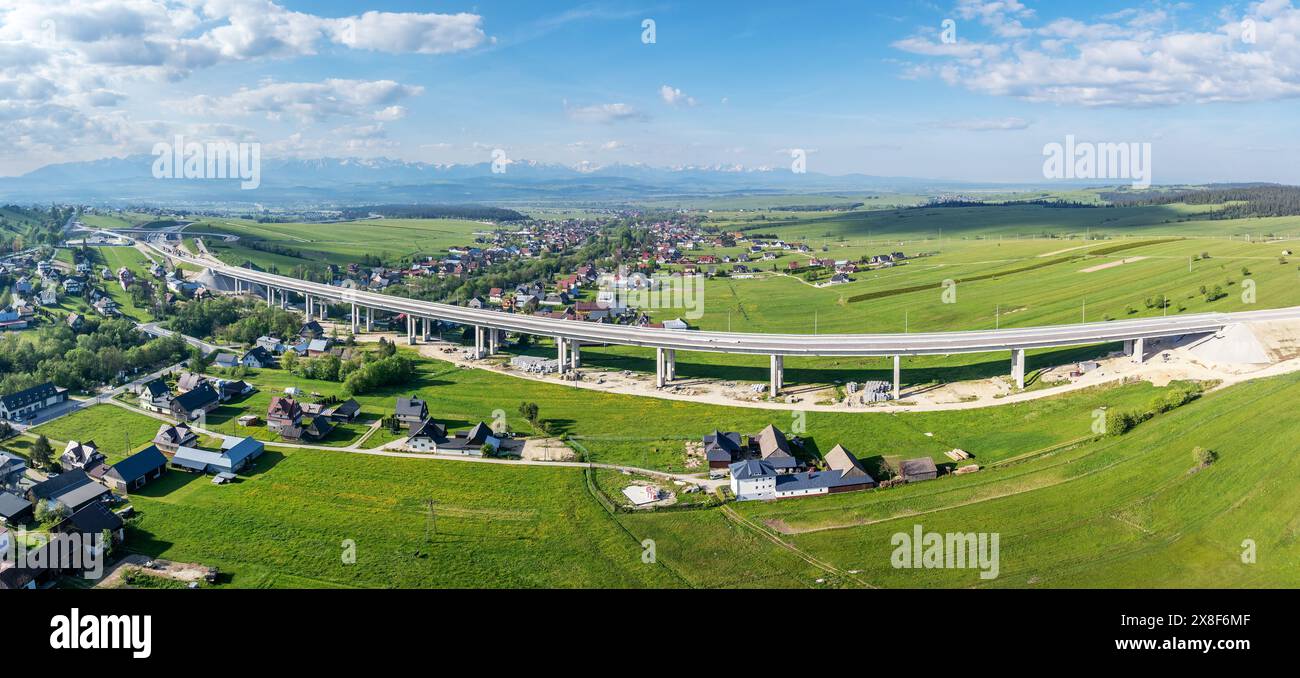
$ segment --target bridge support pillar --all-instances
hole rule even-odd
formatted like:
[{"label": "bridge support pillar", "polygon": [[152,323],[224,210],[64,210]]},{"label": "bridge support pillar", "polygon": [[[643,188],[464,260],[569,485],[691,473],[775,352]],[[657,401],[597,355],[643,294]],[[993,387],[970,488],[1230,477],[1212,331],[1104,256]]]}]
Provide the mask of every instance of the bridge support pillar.
[{"label": "bridge support pillar", "polygon": [[304,295],[304,312],[305,320],[309,321],[313,319],[313,298],[309,295]]},{"label": "bridge support pillar", "polygon": [[366,307],[365,312],[365,331],[368,333],[372,331],[373,327],[373,309],[369,307]]},{"label": "bridge support pillar", "polygon": [[575,340],[569,342],[570,346],[570,363],[573,369],[577,369],[581,367],[581,345]]},{"label": "bridge support pillar", "polygon": [[771,397],[777,397],[783,386],[783,355],[771,355],[770,366],[770,393]]},{"label": "bridge support pillar", "polygon": [[901,396],[900,380],[901,374],[901,356],[897,355],[893,355],[893,400],[898,401]]},{"label": "bridge support pillar", "polygon": [[266,289],[266,298],[267,306],[269,307],[273,305],[273,290],[269,285]]},{"label": "bridge support pillar", "polygon": [[665,377],[667,381],[671,382],[676,380],[676,354],[675,349],[665,349]]},{"label": "bridge support pillar", "polygon": [[475,343],[474,356],[477,359],[483,357],[484,351],[484,328],[480,326],[474,326]]},{"label": "bridge support pillar", "polygon": [[1025,378],[1026,366],[1025,349],[1012,349],[1012,376],[1018,389],[1023,389],[1025,386]]},{"label": "bridge support pillar", "polygon": [[431,320],[428,318],[422,318],[422,336],[423,340],[428,341],[431,339]]},{"label": "bridge support pillar", "polygon": [[288,301],[287,290],[279,290],[280,309],[286,310],[288,306]]},{"label": "bridge support pillar", "polygon": [[360,315],[358,306],[354,303],[351,306],[351,331],[353,335],[357,334],[359,331],[359,327]]},{"label": "bridge support pillar", "polygon": [[415,334],[415,321],[414,317],[408,313],[407,316],[407,340],[409,345],[413,345],[416,343]]},{"label": "bridge support pillar", "polygon": [[1145,345],[1145,339],[1137,339],[1132,341],[1131,357],[1133,363],[1140,364],[1144,361]]},{"label": "bridge support pillar", "polygon": [[568,371],[568,341],[562,337],[556,337],[557,353],[557,357],[559,372],[562,375]]},{"label": "bridge support pillar", "polygon": [[487,351],[489,356],[496,354],[498,349],[499,335],[499,331],[496,329],[489,329],[487,337]]}]

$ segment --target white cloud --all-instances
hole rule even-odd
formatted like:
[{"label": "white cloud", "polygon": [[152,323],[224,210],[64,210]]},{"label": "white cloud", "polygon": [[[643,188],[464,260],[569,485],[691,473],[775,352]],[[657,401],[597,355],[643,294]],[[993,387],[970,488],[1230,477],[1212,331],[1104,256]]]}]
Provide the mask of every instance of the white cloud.
[{"label": "white cloud", "polygon": [[615,151],[622,150],[626,147],[622,142],[615,140],[611,140],[602,144],[601,149],[607,151]]},{"label": "white cloud", "polygon": [[682,90],[666,84],[661,86],[659,93],[662,100],[667,104],[673,106],[684,104],[688,106],[696,106],[697,102],[694,98],[684,94]]},{"label": "white cloud", "polygon": [[579,122],[609,124],[628,121],[643,121],[648,119],[646,115],[626,103],[614,103],[572,107],[565,100],[564,105],[567,115],[572,119]]},{"label": "white cloud", "polygon": [[[140,83],[170,83],[187,79],[198,71],[228,63],[309,56],[325,49],[352,49],[400,53],[445,54],[475,49],[492,41],[477,14],[367,12],[351,17],[328,17],[289,9],[275,0],[5,0],[0,7],[0,109],[5,112],[0,135],[13,140],[8,157],[23,147],[62,149],[75,156],[98,148],[118,153],[132,151],[133,134],[146,126],[131,122],[119,109]],[[406,109],[391,102],[417,92],[386,80],[376,83],[358,83],[359,91],[299,84],[248,90],[214,102],[234,105],[237,111],[309,119],[353,115],[388,122],[406,116]],[[87,130],[99,130],[103,135],[92,144]],[[204,102],[188,102],[191,112]],[[24,111],[34,119],[21,120]]]},{"label": "white cloud", "polygon": [[986,2],[963,0],[957,5],[957,15],[986,25],[1000,42],[970,41],[971,30],[960,30],[957,44],[944,44],[935,36],[914,36],[895,41],[894,48],[932,59],[904,67],[904,77],[937,77],[950,84],[983,94],[1014,97],[1029,101],[1072,105],[1133,107],[1272,100],[1300,97],[1300,11],[1287,0],[1269,0],[1250,5],[1245,14],[1256,22],[1256,41],[1251,45],[1242,40],[1242,18],[1221,14],[1222,25],[1207,32],[1170,29],[1180,5],[1114,12],[1095,22],[1061,17],[1037,28],[1023,25],[1034,18],[1032,12],[1016,1]]},{"label": "white cloud", "polygon": [[405,115],[406,108],[394,104],[399,100],[422,93],[423,87],[404,85],[391,80],[371,81],[330,79],[317,83],[298,82],[294,83],[267,82],[253,89],[242,89],[228,96],[201,95],[175,104],[180,110],[197,115],[226,116],[263,115],[272,120],[281,120],[288,116],[304,122],[318,121],[336,117],[357,118],[369,118],[381,121],[397,120]]}]

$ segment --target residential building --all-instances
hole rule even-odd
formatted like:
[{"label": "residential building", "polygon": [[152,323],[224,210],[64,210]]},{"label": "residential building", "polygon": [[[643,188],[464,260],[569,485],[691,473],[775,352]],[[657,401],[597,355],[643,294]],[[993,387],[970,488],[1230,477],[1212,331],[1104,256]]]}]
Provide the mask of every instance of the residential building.
[{"label": "residential building", "polygon": [[59,388],[49,381],[39,385],[0,397],[0,419],[17,420],[27,419],[47,408],[67,400],[67,390]]},{"label": "residential building", "polygon": [[727,469],[732,464],[740,460],[743,455],[740,433],[734,432],[723,432],[716,430],[703,437],[703,450],[710,470]]},{"label": "residential building", "polygon": [[422,425],[424,421],[428,419],[428,409],[426,404],[423,400],[413,396],[409,398],[398,397],[396,400],[395,415],[399,422],[409,430],[413,430]]},{"label": "residential building", "polygon": [[276,396],[272,398],[268,407],[267,418],[267,430],[277,433],[298,428],[303,414],[302,408],[293,398]]},{"label": "residential building", "polygon": [[173,416],[181,421],[190,421],[217,408],[220,403],[220,397],[216,390],[207,381],[203,381],[201,385],[189,391],[183,393],[173,398],[171,404],[171,411]]},{"label": "residential building", "polygon": [[83,443],[76,441],[69,441],[59,459],[59,464],[64,471],[69,471],[75,469],[82,469],[88,472],[95,467],[103,463],[106,459],[105,455],[99,452],[93,441]]},{"label": "residential building", "polygon": [[103,482],[112,490],[125,495],[144,486],[148,482],[162,476],[167,464],[167,458],[155,445],[150,446],[111,466],[103,476]]},{"label": "residential building", "polygon": [[239,364],[247,368],[258,369],[273,367],[275,363],[275,358],[271,350],[261,345],[257,345],[246,352],[239,360]]},{"label": "residential building", "polygon": [[171,409],[172,394],[165,381],[161,378],[156,378],[142,385],[139,390],[139,406],[144,410],[160,413],[169,413]]},{"label": "residential building", "polygon": [[241,363],[239,357],[232,353],[223,352],[215,356],[212,364],[216,367],[226,369],[230,369],[239,366]]},{"label": "residential building", "polygon": [[185,422],[174,425],[165,424],[161,425],[153,441],[154,446],[167,453],[174,453],[182,446],[191,447],[197,444],[198,437]]}]

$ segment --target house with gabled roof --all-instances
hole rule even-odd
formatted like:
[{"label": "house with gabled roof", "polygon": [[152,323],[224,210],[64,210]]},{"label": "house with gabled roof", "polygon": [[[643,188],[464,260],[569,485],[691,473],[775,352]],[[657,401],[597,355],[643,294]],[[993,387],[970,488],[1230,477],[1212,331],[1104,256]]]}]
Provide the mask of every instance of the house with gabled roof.
[{"label": "house with gabled roof", "polygon": [[203,381],[199,386],[173,398],[171,404],[171,411],[174,417],[182,421],[188,421],[194,419],[215,409],[220,405],[220,396],[208,381]]},{"label": "house with gabled roof", "polygon": [[709,469],[725,469],[743,457],[743,451],[740,434],[736,432],[723,432],[716,430],[703,436],[702,445]]},{"label": "house with gabled roof", "polygon": [[69,441],[59,459],[60,466],[65,471],[76,469],[82,469],[89,471],[106,460],[106,456],[99,452],[94,442],[90,441],[83,443],[76,441]]},{"label": "house with gabled roof", "polygon": [[780,473],[788,473],[798,469],[799,463],[792,453],[790,444],[784,433],[773,425],[769,425],[755,436],[751,436],[751,447],[756,448],[760,459],[767,462]]},{"label": "house with gabled roof", "polygon": [[111,466],[102,477],[102,482],[114,491],[124,495],[142,487],[150,481],[161,477],[167,465],[167,459],[157,446],[152,445]]},{"label": "house with gabled roof", "polygon": [[428,409],[425,401],[415,396],[407,398],[401,397],[396,398],[395,416],[401,424],[409,430],[414,430],[425,422],[428,418]]},{"label": "house with gabled roof", "polygon": [[141,385],[139,389],[139,406],[144,410],[160,413],[167,413],[171,411],[172,393],[163,378],[156,378]]},{"label": "house with gabled roof", "polygon": [[49,381],[33,387],[0,397],[0,419],[28,418],[51,406],[66,401],[67,397],[67,390],[59,388]]},{"label": "house with gabled roof", "polygon": [[161,425],[153,441],[154,446],[167,453],[175,453],[179,447],[197,445],[198,437],[186,423],[179,423],[174,425],[166,424]]}]

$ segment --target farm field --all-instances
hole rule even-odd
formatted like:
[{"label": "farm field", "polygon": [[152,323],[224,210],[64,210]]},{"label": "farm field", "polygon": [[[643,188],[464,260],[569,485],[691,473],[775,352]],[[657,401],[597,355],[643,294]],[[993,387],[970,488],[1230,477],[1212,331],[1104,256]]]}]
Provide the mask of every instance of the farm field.
[{"label": "farm field", "polygon": [[[176,473],[132,496],[142,517],[132,533],[131,549],[150,555],[218,565],[236,587],[291,586],[1037,586],[1295,586],[1294,545],[1285,535],[1295,497],[1285,442],[1295,435],[1276,408],[1300,394],[1300,377],[1284,377],[1237,386],[1148,421],[1123,437],[1086,440],[975,474],[887,490],[710,509],[609,516],[586,491],[581,471],[369,456],[355,453],[270,448],[253,472],[231,487],[212,486],[205,478]],[[1001,537],[1002,569],[997,580],[980,580],[974,570],[894,570],[889,564],[890,536],[917,523],[933,531],[996,531]],[[1091,418],[1069,412],[1080,401],[1062,409],[1015,413],[1018,421],[982,419],[983,440],[961,440],[983,465],[998,458],[994,443],[1013,430],[1018,437],[1003,442],[1019,451],[1051,439],[1063,421]],[[907,417],[857,415],[872,437],[893,440],[935,425]],[[1256,566],[1234,565],[1242,538],[1256,539],[1264,556]],[[1190,451],[1195,444],[1210,447],[1222,456],[1213,466],[1194,472]],[[953,419],[933,437],[948,445],[975,425]],[[640,563],[640,539],[656,541],[657,567]],[[358,564],[343,565],[340,558],[344,539],[357,542]],[[432,528],[424,505],[429,497],[436,502]],[[838,575],[813,565],[805,557],[833,566]],[[649,412],[642,421],[662,422],[661,412]],[[886,424],[891,419],[909,419],[909,426]]]},{"label": "farm field", "polygon": [[[237,265],[248,259],[267,269],[326,263],[342,265],[359,262],[365,256],[376,257],[385,262],[393,262],[419,255],[443,254],[451,246],[473,243],[473,233],[490,227],[475,221],[448,219],[380,219],[338,223],[291,224],[257,222],[235,219],[224,220],[204,219],[189,225],[185,233],[223,233],[239,236],[241,240],[230,242],[210,237],[204,240],[213,253],[228,263]],[[277,245],[274,252],[263,251],[248,245],[248,241],[263,241]]]},{"label": "farm field", "polygon": [[[1288,376],[1233,387],[1143,424],[1122,438],[1108,438],[997,470],[874,492],[735,505],[738,514],[806,554],[876,586],[935,587],[1293,587],[1300,584],[1292,507],[1300,500],[1300,491],[1292,480],[1299,464],[1288,446],[1298,426],[1284,413],[1300,392],[1300,377]],[[1001,566],[998,579],[982,580],[973,569],[894,569],[890,562],[892,536],[920,524],[926,532],[995,532],[1000,534]],[[621,517],[637,537],[657,539],[659,559],[699,577],[695,585],[713,585],[707,568],[688,568],[704,552],[718,552],[737,528],[713,513],[692,512]],[[1219,452],[1218,462],[1197,471],[1190,452],[1197,445]],[[1255,564],[1243,564],[1240,556],[1244,539],[1255,540],[1262,555]],[[767,567],[769,560],[757,555],[758,562],[730,569],[734,572]]]},{"label": "farm field", "polygon": [[[464,369],[439,360],[419,358],[417,378],[408,384],[358,396],[364,422],[392,414],[396,397],[417,394],[427,401],[432,416],[453,431],[502,417],[514,432],[531,435],[537,432],[517,413],[520,402],[537,402],[542,418],[560,434],[571,436],[593,461],[670,471],[685,471],[684,440],[696,440],[716,428],[753,434],[771,423],[789,432],[798,424],[795,413],[722,406],[606,393],[511,377],[484,370]],[[974,453],[983,464],[1091,436],[1093,413],[1099,407],[1140,407],[1164,391],[1144,383],[1089,389],[1056,397],[977,410],[891,414],[876,412],[850,413],[809,412],[802,415],[807,452],[814,457],[842,443],[871,466],[901,455],[933,457],[937,463],[950,463],[942,454],[956,446]],[[242,401],[226,404],[208,415],[208,428],[227,435],[250,435],[273,443],[279,440],[262,426],[239,427],[236,420],[245,413],[264,417],[269,399],[291,385],[321,395],[343,395],[340,383],[300,379],[280,369],[254,370],[245,378],[260,390]],[[349,427],[347,435],[325,440],[327,447],[353,444],[367,426],[360,422]],[[382,430],[363,445],[372,448],[396,438]]]},{"label": "farm field", "polygon": [[[221,568],[224,585],[241,588],[288,587],[672,587],[684,584],[668,567],[641,562],[641,547],[588,495],[579,469],[548,469],[382,457],[346,453],[269,448],[249,474],[230,486],[213,486],[206,477],[175,472],[131,496],[140,517],[128,537],[130,550],[168,559],[209,564]],[[355,564],[343,562],[347,543],[355,544]]]}]

